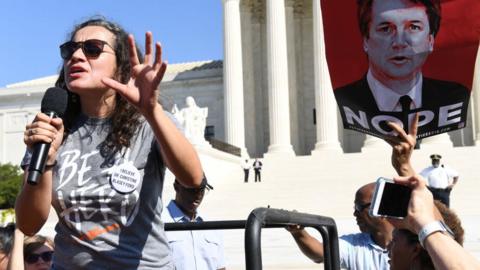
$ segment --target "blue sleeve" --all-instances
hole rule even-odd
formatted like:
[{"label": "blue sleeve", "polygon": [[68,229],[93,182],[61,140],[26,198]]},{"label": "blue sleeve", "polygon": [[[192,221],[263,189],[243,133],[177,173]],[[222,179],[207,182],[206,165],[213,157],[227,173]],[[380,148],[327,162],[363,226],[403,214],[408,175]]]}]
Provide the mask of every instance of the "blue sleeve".
[{"label": "blue sleeve", "polygon": [[347,259],[350,252],[351,245],[350,244],[347,239],[349,237],[344,235],[339,238],[339,253],[340,267],[349,269],[348,261]]},{"label": "blue sleeve", "polygon": [[219,238],[218,255],[218,262],[217,269],[226,268],[225,255],[224,248],[223,235],[219,232],[218,234]]}]

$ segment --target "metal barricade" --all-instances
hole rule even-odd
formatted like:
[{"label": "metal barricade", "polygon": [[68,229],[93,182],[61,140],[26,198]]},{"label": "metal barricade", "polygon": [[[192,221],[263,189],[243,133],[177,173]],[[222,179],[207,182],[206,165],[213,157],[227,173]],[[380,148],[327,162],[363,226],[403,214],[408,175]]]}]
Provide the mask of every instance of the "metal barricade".
[{"label": "metal barricade", "polygon": [[282,227],[289,225],[298,224],[307,227],[312,227],[318,230],[322,236],[324,251],[324,269],[331,269],[336,270],[340,269],[339,264],[338,235],[335,222],[332,218],[327,217],[277,209],[267,208],[255,208],[250,214],[247,221],[245,235],[245,248],[246,270],[262,270],[261,245],[261,227],[274,227],[271,225],[278,225],[275,227]]},{"label": "metal barricade", "polygon": [[200,222],[178,223],[165,223],[165,231],[196,230],[216,230],[239,229],[245,229],[245,261],[247,270],[262,270],[261,241],[261,228],[281,228],[290,225],[297,224],[306,227],[313,227],[319,231],[323,239],[324,255],[324,269],[329,270],[339,270],[339,260],[338,237],[335,221],[329,217],[271,208],[256,208],[250,214],[247,220],[208,221]]}]

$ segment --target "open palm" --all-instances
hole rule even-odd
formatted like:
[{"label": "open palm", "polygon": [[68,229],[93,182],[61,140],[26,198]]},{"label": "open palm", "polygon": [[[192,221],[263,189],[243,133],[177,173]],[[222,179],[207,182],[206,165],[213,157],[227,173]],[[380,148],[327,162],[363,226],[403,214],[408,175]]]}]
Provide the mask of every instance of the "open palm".
[{"label": "open palm", "polygon": [[132,66],[131,77],[126,85],[109,78],[104,78],[103,81],[106,85],[117,91],[121,95],[131,104],[137,108],[143,115],[145,115],[153,111],[153,108],[158,105],[157,96],[158,98],[158,87],[166,71],[167,65],[162,59],[162,51],[160,43],[155,43],[155,56],[153,56],[152,43],[152,33],[147,31],[145,39],[145,57],[143,63],[141,63],[138,57],[134,38],[131,34],[128,38],[131,68]]}]

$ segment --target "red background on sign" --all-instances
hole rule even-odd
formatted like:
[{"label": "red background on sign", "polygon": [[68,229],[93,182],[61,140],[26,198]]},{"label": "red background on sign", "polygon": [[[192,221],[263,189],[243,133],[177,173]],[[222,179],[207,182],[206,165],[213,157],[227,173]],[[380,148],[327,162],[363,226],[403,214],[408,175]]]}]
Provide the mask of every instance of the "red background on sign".
[{"label": "red background on sign", "polygon": [[[480,0],[442,0],[442,19],[439,32],[435,39],[434,50],[423,67],[423,74],[427,77],[443,80],[459,82],[471,90],[476,55],[479,44],[480,32]],[[360,79],[366,73],[368,66],[366,56],[362,48],[362,40],[357,22],[356,7],[356,0],[321,0],[327,58],[332,84],[334,89]]]}]

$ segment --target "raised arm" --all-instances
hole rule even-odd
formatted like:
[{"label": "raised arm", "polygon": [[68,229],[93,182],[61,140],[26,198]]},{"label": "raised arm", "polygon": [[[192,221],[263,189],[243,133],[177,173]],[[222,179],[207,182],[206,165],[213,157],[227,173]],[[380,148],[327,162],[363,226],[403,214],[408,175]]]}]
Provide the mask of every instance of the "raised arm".
[{"label": "raised arm", "polygon": [[17,228],[16,228],[14,233],[14,237],[12,249],[10,254],[10,258],[8,263],[7,270],[23,270],[24,268],[24,255],[23,250],[24,238],[24,234]]},{"label": "raised arm", "polygon": [[17,198],[15,207],[17,227],[24,233],[30,236],[36,234],[47,220],[50,211],[52,192],[52,172],[53,166],[47,166],[55,164],[57,150],[62,142],[63,136],[63,121],[59,118],[51,118],[40,112],[36,117],[33,123],[27,125],[24,134],[24,142],[30,150],[35,143],[42,142],[51,143],[46,163],[46,167],[44,172],[39,179],[37,185],[31,185],[26,183],[28,172],[26,168],[24,172],[24,184]]},{"label": "raised arm", "polygon": [[324,253],[323,244],[315,238],[310,235],[304,228],[298,225],[289,225],[286,229],[290,232],[301,251],[305,255],[309,258],[316,263],[322,263],[324,260]]},{"label": "raised arm", "polygon": [[480,262],[476,259],[454,240],[450,237],[440,232],[437,232],[432,234],[426,238],[424,244],[425,248],[429,254],[436,269],[442,270],[453,269],[480,269]]},{"label": "raised arm", "polygon": [[129,36],[130,61],[132,68],[132,74],[128,84],[123,84],[109,78],[103,78],[103,82],[108,86],[115,90],[140,111],[150,125],[160,146],[165,163],[179,181],[186,187],[197,187],[201,185],[203,177],[203,172],[200,161],[194,148],[177,128],[164,111],[162,107],[158,102],[158,88],[167,68],[167,64],[162,59],[162,49],[160,43],[155,43],[155,55],[153,54],[152,43],[152,34],[147,31],[145,41],[145,57],[143,63],[141,63],[137,54],[135,42],[132,35]]},{"label": "raised arm", "polygon": [[[410,177],[400,177],[393,179],[398,183],[412,187],[412,193],[408,210],[408,215],[403,221],[391,220],[395,227],[408,229],[417,234],[427,225],[435,221],[443,220],[438,210],[434,205],[432,195],[427,188],[424,179],[418,175]],[[427,236],[424,241],[423,245],[429,254],[436,269],[480,269],[480,262],[471,255],[452,238],[442,232],[438,231]]]},{"label": "raised arm", "polygon": [[392,146],[392,152],[391,161],[392,165],[397,172],[401,176],[411,176],[415,174],[415,172],[411,164],[410,159],[413,151],[416,144],[416,140],[418,121],[418,113],[415,117],[413,122],[411,123],[410,132],[407,134],[402,127],[395,123],[389,121],[388,125],[399,135],[385,138],[385,141]]}]

